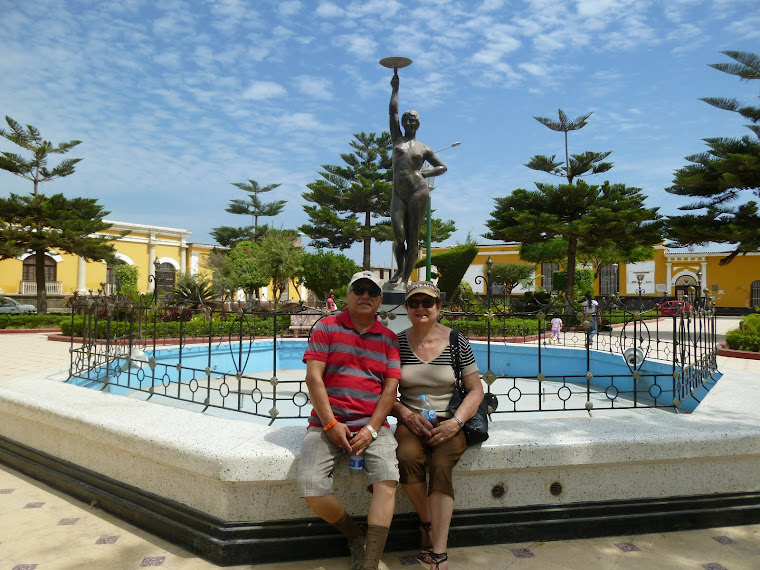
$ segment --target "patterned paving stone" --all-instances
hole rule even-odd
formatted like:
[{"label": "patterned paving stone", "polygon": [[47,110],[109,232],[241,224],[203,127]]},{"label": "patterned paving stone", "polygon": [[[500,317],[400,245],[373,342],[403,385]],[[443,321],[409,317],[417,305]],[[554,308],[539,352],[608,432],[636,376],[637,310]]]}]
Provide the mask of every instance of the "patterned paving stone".
[{"label": "patterned paving stone", "polygon": [[149,567],[162,566],[166,557],[160,556],[158,557],[148,557],[144,558],[141,564],[141,567]]},{"label": "patterned paving stone", "polygon": [[521,548],[517,549],[511,549],[512,554],[517,558],[531,558],[535,556],[530,549],[526,548]]},{"label": "patterned paving stone", "polygon": [[722,544],[732,544],[736,541],[727,536],[714,536],[713,539]]},{"label": "patterned paving stone", "polygon": [[707,563],[700,565],[707,570],[727,570],[725,567],[718,563]]},{"label": "patterned paving stone", "polygon": [[30,502],[32,503],[27,503],[23,508],[27,509],[40,508],[46,503],[44,502]]},{"label": "patterned paving stone", "polygon": [[13,570],[35,570],[38,566],[38,564],[20,564],[13,567]]},{"label": "patterned paving stone", "polygon": [[401,565],[405,566],[410,565],[420,565],[421,563],[419,559],[417,557],[413,555],[408,555],[410,556],[399,557],[399,558]]},{"label": "patterned paving stone", "polygon": [[103,536],[99,538],[96,542],[96,544],[112,544],[116,543],[119,537],[118,535],[113,535],[111,536]]},{"label": "patterned paving stone", "polygon": [[615,544],[621,551],[626,552],[631,552],[640,551],[640,548],[635,545],[632,543],[617,543]]},{"label": "patterned paving stone", "polygon": [[79,520],[79,518],[65,518],[60,520],[57,524],[59,526],[73,525],[77,523]]},{"label": "patterned paving stone", "polygon": [[15,489],[0,489],[0,494],[8,494],[12,493]]}]

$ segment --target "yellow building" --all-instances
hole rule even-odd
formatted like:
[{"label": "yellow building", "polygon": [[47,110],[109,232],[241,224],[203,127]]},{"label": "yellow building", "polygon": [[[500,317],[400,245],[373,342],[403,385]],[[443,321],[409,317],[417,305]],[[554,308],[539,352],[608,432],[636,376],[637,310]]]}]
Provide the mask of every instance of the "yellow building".
[{"label": "yellow building", "polygon": [[[138,268],[138,290],[143,293],[153,292],[155,287],[167,291],[172,289],[179,274],[188,273],[192,275],[208,273],[204,262],[215,245],[189,242],[190,231],[181,229],[104,220],[113,226],[101,234],[119,236],[126,231],[130,233],[115,240],[116,257],[123,262]],[[115,282],[112,267],[104,262],[89,262],[78,256],[60,252],[53,252],[46,255],[46,288],[49,310],[63,307],[66,298],[76,293],[83,295],[96,294],[103,289],[106,295],[114,292]],[[31,252],[15,258],[0,261],[0,294],[8,295],[26,303],[35,304],[36,298],[35,258]],[[283,301],[297,301],[305,297],[306,291],[290,285],[281,297]],[[262,300],[272,299],[272,286],[262,291]]]},{"label": "yellow building", "polygon": [[[607,295],[618,294],[622,297],[643,297],[651,300],[682,297],[690,286],[700,289],[703,295],[714,298],[717,307],[751,310],[760,304],[760,251],[736,257],[731,263],[721,266],[719,261],[728,255],[728,251],[673,249],[660,245],[655,247],[654,259],[630,264],[621,263],[604,266],[594,284],[596,295]],[[494,263],[508,263],[523,262],[519,257],[519,243],[479,244],[477,255],[462,279],[468,282],[476,293],[486,294],[486,282],[476,277],[485,275],[486,260],[490,257]],[[555,263],[536,264],[532,288],[552,291],[552,272],[561,268]],[[529,288],[518,286],[512,295],[520,295]],[[450,248],[433,248],[433,254],[444,252]]]},{"label": "yellow building", "polygon": [[[138,289],[142,292],[152,292],[156,286],[160,289],[169,290],[173,287],[178,273],[203,274],[202,259],[208,255],[213,245],[188,242],[190,234],[187,230],[106,220],[113,226],[102,235],[118,235],[127,230],[129,234],[115,241],[116,257],[125,263],[138,268]],[[49,308],[61,307],[64,299],[76,293],[85,295],[95,293],[104,288],[107,295],[113,293],[114,283],[112,267],[104,262],[89,262],[78,256],[62,252],[53,252],[46,255],[46,288]],[[16,258],[0,261],[0,293],[17,296],[33,302],[36,296],[35,259],[33,254],[27,253]]]}]

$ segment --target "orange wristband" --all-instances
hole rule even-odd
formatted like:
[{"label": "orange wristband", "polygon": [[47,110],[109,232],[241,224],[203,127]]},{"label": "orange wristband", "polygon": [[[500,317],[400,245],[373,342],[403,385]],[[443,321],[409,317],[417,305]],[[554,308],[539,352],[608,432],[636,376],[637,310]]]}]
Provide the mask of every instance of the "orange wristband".
[{"label": "orange wristband", "polygon": [[323,430],[326,432],[333,428],[338,422],[337,419],[334,418],[332,421],[327,424],[328,425],[323,426]]}]

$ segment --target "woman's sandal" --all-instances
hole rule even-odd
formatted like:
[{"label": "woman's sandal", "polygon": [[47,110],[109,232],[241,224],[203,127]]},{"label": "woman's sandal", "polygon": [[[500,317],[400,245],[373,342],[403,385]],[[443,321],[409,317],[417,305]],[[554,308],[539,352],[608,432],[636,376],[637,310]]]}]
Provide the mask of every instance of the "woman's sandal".
[{"label": "woman's sandal", "polygon": [[430,535],[431,526],[431,522],[424,522],[420,521],[419,524],[420,528],[424,533],[424,538],[423,538],[420,550],[419,559],[425,564],[432,564],[433,562],[431,557],[432,551],[432,543]]},{"label": "woman's sandal", "polygon": [[448,561],[447,552],[440,553],[436,553],[431,551],[430,556],[431,561],[430,564],[435,564],[436,570],[438,570],[441,563]]}]

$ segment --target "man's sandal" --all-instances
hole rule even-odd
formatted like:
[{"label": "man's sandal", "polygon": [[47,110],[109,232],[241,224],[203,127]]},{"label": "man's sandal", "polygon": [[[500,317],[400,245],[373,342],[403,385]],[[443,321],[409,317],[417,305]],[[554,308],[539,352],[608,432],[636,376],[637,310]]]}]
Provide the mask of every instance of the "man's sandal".
[{"label": "man's sandal", "polygon": [[424,522],[420,521],[419,524],[420,528],[424,533],[420,550],[419,559],[425,564],[432,564],[433,562],[431,558],[432,550],[432,543],[430,535],[431,526],[431,522]]},{"label": "man's sandal", "polygon": [[447,552],[441,553],[430,552],[431,564],[435,564],[436,570],[438,570],[441,563],[448,561]]}]

